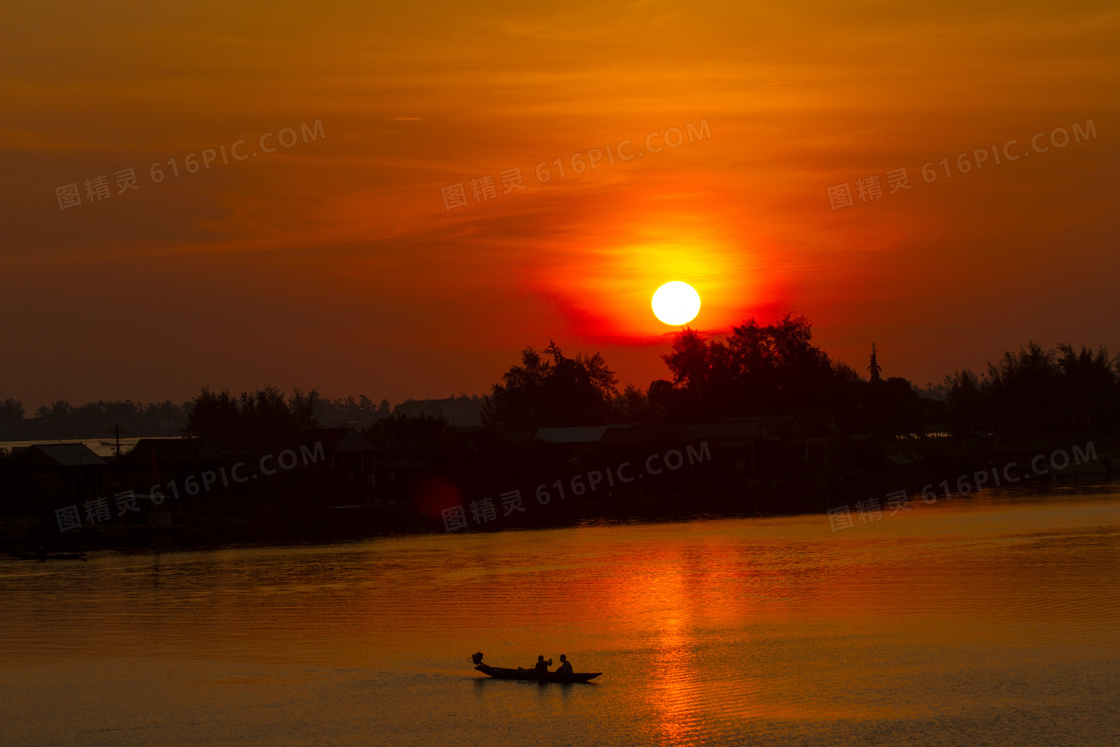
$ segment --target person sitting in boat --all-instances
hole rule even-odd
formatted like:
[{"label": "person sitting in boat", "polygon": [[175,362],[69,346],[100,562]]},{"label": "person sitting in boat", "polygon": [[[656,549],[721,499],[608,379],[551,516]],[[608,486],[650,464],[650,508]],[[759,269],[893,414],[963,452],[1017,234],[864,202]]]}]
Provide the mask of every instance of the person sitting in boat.
[{"label": "person sitting in boat", "polygon": [[560,665],[555,673],[565,676],[570,676],[573,672],[572,666],[564,654],[560,654]]},{"label": "person sitting in boat", "polygon": [[538,675],[543,675],[548,673],[548,667],[552,665],[552,660],[545,661],[543,655],[539,655],[536,664],[533,669],[533,672]]}]

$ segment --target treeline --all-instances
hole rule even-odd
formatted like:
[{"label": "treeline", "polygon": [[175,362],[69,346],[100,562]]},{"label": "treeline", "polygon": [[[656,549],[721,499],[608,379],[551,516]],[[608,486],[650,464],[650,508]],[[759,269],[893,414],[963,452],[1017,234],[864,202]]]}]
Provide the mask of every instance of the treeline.
[{"label": "treeline", "polygon": [[566,357],[553,342],[541,355],[530,347],[522,353],[522,362],[505,373],[488,398],[485,414],[490,424],[528,433],[540,427],[634,423],[653,425],[679,425],[720,421],[727,418],[811,413],[832,415],[848,430],[890,434],[911,432],[941,415],[942,403],[918,395],[909,381],[901,378],[879,379],[877,368],[871,381],[865,380],[851,367],[833,360],[811,342],[811,324],[803,317],[789,315],[774,324],[762,326],[753,319],[740,326],[724,341],[707,339],[696,331],[686,330],[675,335],[670,352],[662,356],[673,378],[655,381],[644,391],[629,384],[620,392],[616,387],[618,380],[600,355]]},{"label": "treeline", "polygon": [[486,401],[486,422],[529,434],[540,427],[632,423],[663,425],[715,422],[728,418],[802,414],[831,415],[845,432],[886,436],[918,434],[940,426],[958,434],[976,430],[1018,437],[1063,433],[1115,433],[1120,425],[1120,358],[1111,359],[1106,351],[1075,350],[1067,344],[1048,352],[1033,344],[1016,354],[1009,352],[982,377],[966,370],[947,377],[942,385],[918,388],[903,377],[883,377],[873,352],[866,378],[812,344],[811,324],[804,317],[790,315],[765,327],[752,319],[737,327],[723,340],[709,339],[690,329],[678,333],[664,359],[672,378],[655,381],[644,391],[630,385],[618,392],[617,378],[600,355],[567,357],[553,343],[540,354],[530,347],[523,351],[521,364],[511,367]]},{"label": "treeline", "polygon": [[228,390],[216,393],[205,387],[186,407],[187,416],[183,431],[185,435],[212,436],[241,431],[270,430],[274,431],[344,426],[366,431],[379,422],[390,418],[392,413],[388,400],[384,399],[376,407],[370,398],[362,395],[357,401],[351,396],[334,400],[321,398],[315,388],[305,394],[297,387],[289,398],[273,386],[251,392],[242,392],[240,396],[232,396]]},{"label": "treeline", "polygon": [[114,424],[127,436],[215,435],[243,430],[279,430],[336,426],[422,433],[438,432],[450,413],[469,423],[469,411],[480,406],[484,423],[529,437],[541,427],[632,423],[666,425],[718,422],[727,418],[802,414],[831,415],[845,432],[886,436],[922,433],[938,425],[956,433],[983,431],[1017,438],[1064,433],[1103,434],[1120,431],[1120,357],[1111,359],[1106,350],[1075,349],[1066,343],[1048,351],[1033,343],[1016,353],[1008,352],[982,376],[967,370],[946,377],[943,384],[919,389],[903,377],[883,377],[873,352],[866,378],[847,364],[834,360],[812,342],[811,324],[804,317],[791,315],[765,326],[752,319],[734,328],[724,340],[710,339],[691,329],[677,334],[664,358],[670,378],[655,381],[645,390],[629,385],[619,391],[617,378],[600,354],[567,356],[553,342],[541,352],[527,348],[485,399],[462,397],[436,402],[406,402],[394,412],[383,398],[377,406],[366,396],[330,400],[296,389],[290,397],[272,387],[236,395],[206,389],[187,403],[98,402],[76,407],[63,400],[40,408],[29,418],[19,400],[0,401],[0,440],[110,437]]},{"label": "treeline", "polygon": [[0,402],[0,440],[22,440],[76,438],[112,438],[114,425],[118,425],[123,435],[171,436],[180,434],[187,418],[187,404],[176,404],[170,401],[148,404],[129,401],[107,402],[101,401],[75,406],[62,399],[49,406],[42,405],[29,418],[21,401],[9,398]]},{"label": "treeline", "polygon": [[98,402],[75,406],[64,400],[40,407],[29,418],[21,401],[11,398],[0,401],[0,440],[22,440],[86,438],[112,439],[114,426],[118,426],[123,437],[176,436],[196,430],[203,423],[217,432],[311,426],[348,426],[364,430],[391,415],[391,406],[385,398],[377,404],[363,394],[357,401],[351,396],[335,399],[322,398],[314,391],[305,396],[297,389],[290,399],[272,387],[233,396],[228,391],[216,394],[204,387],[200,396],[179,405],[168,400],[154,405],[130,401]]},{"label": "treeline", "polygon": [[957,431],[975,429],[999,432],[1011,436],[1029,436],[1058,433],[1116,433],[1120,422],[1120,357],[1112,360],[1104,348],[1094,351],[1084,347],[1077,351],[1069,344],[1059,345],[1056,350],[1043,350],[1039,345],[1032,343],[1017,353],[1007,352],[998,363],[990,364],[985,377],[966,370],[945,379],[949,392],[950,426]]},{"label": "treeline", "polygon": [[[368,398],[363,396],[356,402],[351,397],[330,401],[322,399],[314,389],[305,394],[297,387],[289,397],[272,386],[235,397],[227,390],[216,394],[206,387],[188,405],[188,418],[183,430],[184,435],[219,437],[231,433],[247,431],[281,431],[343,426],[365,431],[382,430],[405,439],[433,437],[443,432],[448,425],[444,420],[422,412],[411,414],[391,410],[388,401],[383,399],[376,409]],[[407,409],[408,401],[399,407]]]}]

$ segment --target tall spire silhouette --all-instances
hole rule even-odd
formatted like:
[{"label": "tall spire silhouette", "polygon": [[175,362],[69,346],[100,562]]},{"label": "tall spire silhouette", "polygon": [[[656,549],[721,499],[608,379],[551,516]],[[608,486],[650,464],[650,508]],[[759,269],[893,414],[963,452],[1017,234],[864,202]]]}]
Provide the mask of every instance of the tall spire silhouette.
[{"label": "tall spire silhouette", "polygon": [[877,351],[875,343],[873,343],[870,359],[870,364],[868,368],[870,371],[870,382],[878,382],[882,380],[880,375],[881,369],[877,361]]}]

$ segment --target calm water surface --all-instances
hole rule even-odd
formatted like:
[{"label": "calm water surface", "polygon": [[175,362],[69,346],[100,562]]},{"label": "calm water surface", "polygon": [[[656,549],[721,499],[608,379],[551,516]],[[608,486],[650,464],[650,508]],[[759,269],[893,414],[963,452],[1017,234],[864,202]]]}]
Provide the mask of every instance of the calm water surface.
[{"label": "calm water surface", "polygon": [[[87,562],[0,562],[0,742],[7,744],[667,744],[1120,744],[1120,496],[1115,485],[1034,495],[1005,493],[945,502],[833,533],[824,515],[385,539],[347,545],[170,553],[145,556],[97,554]],[[567,652],[578,671],[604,671],[595,684],[562,686],[488,680],[474,672],[466,657],[480,649],[494,666],[515,666]]]}]

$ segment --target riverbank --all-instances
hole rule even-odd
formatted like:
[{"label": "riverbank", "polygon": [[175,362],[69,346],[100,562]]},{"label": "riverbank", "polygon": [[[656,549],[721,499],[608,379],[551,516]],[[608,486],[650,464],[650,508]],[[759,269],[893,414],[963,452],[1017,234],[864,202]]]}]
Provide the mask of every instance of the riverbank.
[{"label": "riverbank", "polygon": [[348,428],[234,434],[221,442],[211,439],[143,440],[121,458],[102,459],[80,444],[32,445],[0,463],[0,552],[70,552],[102,548],[126,550],[335,541],[385,535],[483,531],[564,526],[597,521],[642,521],[699,516],[765,516],[844,512],[848,517],[945,500],[995,487],[1115,479],[1120,473],[1120,438],[1068,435],[1010,443],[978,433],[956,438],[884,439],[841,435],[823,421],[787,418],[684,428],[619,428],[551,429],[532,441],[515,441],[489,429],[449,430],[424,438],[375,441]]}]

